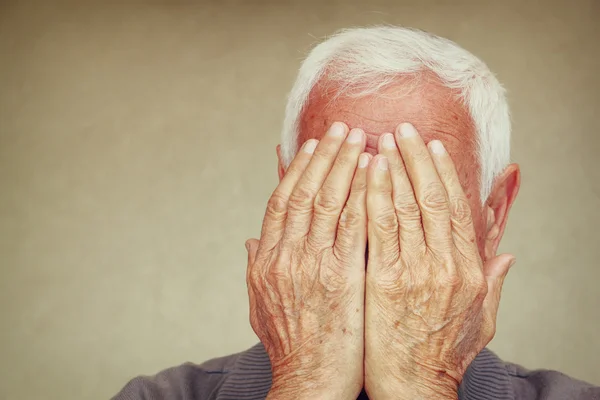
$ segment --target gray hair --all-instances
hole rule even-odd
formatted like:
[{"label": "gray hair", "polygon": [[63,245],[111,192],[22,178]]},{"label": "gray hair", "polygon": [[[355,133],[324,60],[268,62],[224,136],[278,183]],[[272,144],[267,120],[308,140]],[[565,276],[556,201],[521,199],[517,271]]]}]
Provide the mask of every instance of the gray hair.
[{"label": "gray hair", "polygon": [[413,74],[427,69],[438,76],[445,87],[458,90],[462,103],[466,106],[476,130],[477,156],[481,167],[480,196],[483,204],[489,196],[495,179],[508,165],[510,158],[510,136],[511,130],[510,117],[504,89],[490,70],[481,60],[451,41],[422,31],[400,27],[379,26],[377,27],[346,29],[338,32],[313,48],[301,65],[297,78],[288,98],[283,126],[281,148],[283,163],[288,167],[294,157],[298,147],[299,121],[311,91],[321,78],[342,84],[342,90],[353,88],[352,96],[366,96],[377,93],[380,89],[391,83],[401,74]]}]

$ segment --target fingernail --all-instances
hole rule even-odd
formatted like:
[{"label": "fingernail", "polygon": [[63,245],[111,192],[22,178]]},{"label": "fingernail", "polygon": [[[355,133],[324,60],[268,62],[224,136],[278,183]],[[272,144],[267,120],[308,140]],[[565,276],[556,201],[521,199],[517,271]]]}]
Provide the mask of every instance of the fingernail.
[{"label": "fingernail", "polygon": [[250,248],[250,246],[248,242],[246,242],[245,245],[247,251],[249,252]]},{"label": "fingernail", "polygon": [[429,147],[434,154],[436,154],[440,155],[445,153],[445,149],[441,141],[437,140],[433,140],[429,142]]},{"label": "fingernail", "polygon": [[318,141],[314,139],[309,139],[311,140],[306,141],[302,149],[305,153],[311,154],[314,153],[318,143]]},{"label": "fingernail", "polygon": [[339,137],[343,136],[345,132],[345,128],[343,124],[340,122],[334,122],[331,126],[327,134],[330,136],[335,137]]},{"label": "fingernail", "polygon": [[378,167],[379,169],[384,171],[388,169],[388,159],[385,157],[381,157],[378,161]]},{"label": "fingernail", "polygon": [[383,135],[382,141],[382,145],[384,148],[388,148],[388,149],[396,147],[395,139],[391,133],[387,133]]},{"label": "fingernail", "polygon": [[362,142],[364,132],[360,129],[356,128],[351,130],[347,139],[348,144],[349,143],[358,143]]},{"label": "fingernail", "polygon": [[398,130],[401,136],[405,138],[409,138],[412,137],[417,136],[417,132],[413,125],[409,123],[403,123],[399,125]]},{"label": "fingernail", "polygon": [[509,269],[511,269],[516,262],[516,259],[512,259],[512,260],[509,265]]},{"label": "fingernail", "polygon": [[358,168],[364,168],[368,165],[370,160],[368,154],[364,154],[364,153],[359,156],[358,164]]}]

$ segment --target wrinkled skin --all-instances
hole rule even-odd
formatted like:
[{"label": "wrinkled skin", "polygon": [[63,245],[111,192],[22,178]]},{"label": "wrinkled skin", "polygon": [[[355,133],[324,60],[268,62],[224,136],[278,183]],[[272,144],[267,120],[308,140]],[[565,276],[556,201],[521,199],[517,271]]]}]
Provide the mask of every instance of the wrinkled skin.
[{"label": "wrinkled skin", "polygon": [[396,131],[396,138],[389,133],[380,137],[379,152],[369,168],[367,193],[369,258],[367,268],[365,331],[365,388],[371,399],[403,398],[410,399],[432,398],[454,399],[466,368],[493,337],[502,282],[514,260],[510,255],[495,256],[484,264],[478,251],[470,208],[453,163],[440,141],[431,141],[428,148],[413,126],[405,122]]},{"label": "wrinkled skin", "polygon": [[[301,150],[289,169],[280,163],[280,183],[268,205],[260,241],[250,239],[248,278],[252,326],[266,348],[272,363],[273,383],[269,398],[315,398],[354,399],[363,386],[371,399],[457,399],[457,388],[468,365],[493,336],[502,283],[514,256],[495,255],[520,183],[518,166],[511,164],[496,180],[490,196],[483,205],[479,198],[478,170],[474,150],[473,127],[463,107],[435,81],[424,79],[427,87],[417,94],[397,97],[382,95],[375,99],[339,99],[330,105],[327,93],[313,93],[300,123],[300,143],[322,138],[313,158],[321,160],[322,169],[305,167],[313,164]],[[318,150],[333,139],[320,133],[336,119],[366,131],[360,148],[353,157],[342,157],[344,150]],[[394,132],[399,122],[413,120],[419,133],[406,138],[397,131],[391,142],[385,132]],[[357,168],[358,155],[363,149],[374,156],[367,168]],[[434,147],[440,138],[446,151],[433,153],[424,143]],[[345,173],[333,173],[344,168]],[[365,272],[365,253],[368,258]]]},{"label": "wrinkled skin", "polygon": [[[363,386],[365,253],[366,241],[366,168],[371,157],[368,153],[361,154],[365,146],[364,132],[355,129],[349,136],[346,125],[338,123],[338,135],[331,134],[336,130],[334,125],[311,153],[317,140],[308,141],[298,154],[270,199],[265,216],[260,241],[249,240],[248,282],[252,327],[264,345],[272,364],[273,382],[269,398],[298,398],[302,395],[312,398],[356,398]],[[362,168],[358,168],[360,155]]]}]

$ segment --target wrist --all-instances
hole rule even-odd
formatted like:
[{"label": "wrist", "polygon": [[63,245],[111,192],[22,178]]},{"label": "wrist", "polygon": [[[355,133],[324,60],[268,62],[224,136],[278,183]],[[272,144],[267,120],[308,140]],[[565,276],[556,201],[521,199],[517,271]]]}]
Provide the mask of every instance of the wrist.
[{"label": "wrist", "polygon": [[434,375],[411,375],[397,376],[386,375],[389,377],[382,379],[367,379],[366,391],[371,400],[395,400],[399,399],[404,400],[458,400],[458,384],[456,380],[449,376],[442,373]]},{"label": "wrist", "polygon": [[271,388],[267,395],[266,400],[312,400],[316,399],[321,400],[337,400],[341,399],[354,400],[358,397],[360,390],[355,394],[349,394],[349,391],[343,389],[335,388],[316,387],[312,385],[303,385],[306,387],[301,387],[297,386],[293,387],[285,387]]},{"label": "wrist", "polygon": [[400,386],[381,387],[377,389],[366,389],[367,394],[371,400],[458,400],[458,390],[453,390],[442,387],[444,386],[425,385],[418,383],[411,383],[406,385]]},{"label": "wrist", "polygon": [[340,379],[318,380],[307,377],[304,379],[290,379],[273,381],[272,385],[266,398],[268,400],[300,400],[304,399],[335,400],[345,399],[352,400],[356,400],[362,388],[362,384],[354,383],[343,384]]}]

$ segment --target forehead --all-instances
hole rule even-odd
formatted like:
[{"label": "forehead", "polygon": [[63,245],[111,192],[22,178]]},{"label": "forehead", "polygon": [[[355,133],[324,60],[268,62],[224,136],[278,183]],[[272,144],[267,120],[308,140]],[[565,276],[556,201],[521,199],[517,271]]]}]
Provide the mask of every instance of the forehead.
[{"label": "forehead", "polygon": [[299,127],[299,144],[311,138],[321,138],[329,126],[336,121],[343,121],[351,128],[361,128],[367,133],[367,151],[376,154],[377,140],[381,134],[394,131],[397,125],[403,122],[411,122],[418,130],[426,142],[437,138],[443,142],[452,156],[462,158],[474,153],[474,130],[467,110],[460,100],[458,92],[446,87],[432,74],[422,73],[407,77],[401,77],[373,94],[369,94],[359,97],[348,94],[338,95],[340,86],[321,80],[310,93],[309,100],[301,115]]}]

